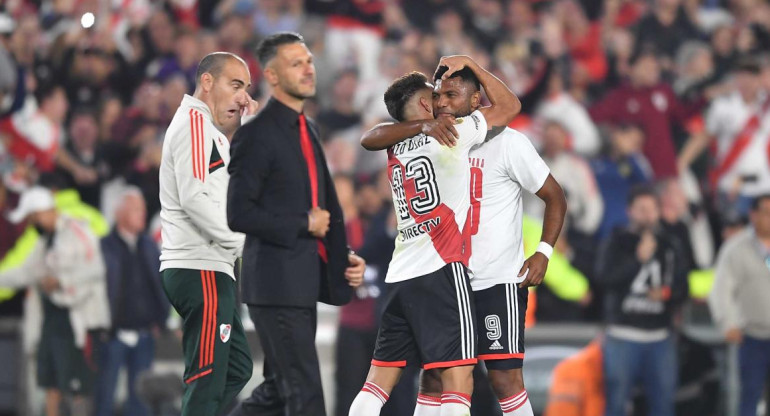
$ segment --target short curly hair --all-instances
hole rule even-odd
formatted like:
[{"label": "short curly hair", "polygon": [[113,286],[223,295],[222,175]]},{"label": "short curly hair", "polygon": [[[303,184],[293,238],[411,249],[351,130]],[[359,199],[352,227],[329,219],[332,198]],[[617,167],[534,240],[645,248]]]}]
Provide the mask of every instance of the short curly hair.
[{"label": "short curly hair", "polygon": [[384,99],[388,112],[396,121],[400,122],[404,120],[404,112],[406,103],[419,91],[423,89],[433,89],[426,74],[414,71],[404,75],[396,80],[389,86],[384,95]]}]

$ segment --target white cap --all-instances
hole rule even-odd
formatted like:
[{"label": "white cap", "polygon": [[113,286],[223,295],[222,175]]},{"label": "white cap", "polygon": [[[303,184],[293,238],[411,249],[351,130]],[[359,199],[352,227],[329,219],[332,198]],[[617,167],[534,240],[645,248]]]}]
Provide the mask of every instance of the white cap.
[{"label": "white cap", "polygon": [[39,186],[35,186],[23,192],[17,207],[9,213],[8,218],[12,223],[17,224],[23,221],[28,215],[39,212],[49,210],[55,208],[55,205],[53,195],[51,191],[45,188]]},{"label": "white cap", "polygon": [[9,34],[13,32],[16,26],[14,19],[6,13],[0,13],[0,34]]}]

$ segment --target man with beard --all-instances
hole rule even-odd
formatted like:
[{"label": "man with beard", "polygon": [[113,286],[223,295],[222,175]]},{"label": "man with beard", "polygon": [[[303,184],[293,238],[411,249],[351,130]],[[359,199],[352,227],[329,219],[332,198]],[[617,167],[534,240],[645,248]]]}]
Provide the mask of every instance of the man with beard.
[{"label": "man with beard", "polygon": [[[472,254],[470,258],[469,273],[477,310],[475,325],[487,331],[479,337],[478,357],[485,362],[491,384],[505,415],[532,416],[532,411],[524,385],[522,371],[524,352],[524,318],[526,314],[528,287],[540,284],[543,280],[551,253],[562,226],[566,210],[564,193],[526,136],[510,128],[498,128],[489,134],[503,139],[489,140],[472,148],[469,155],[471,178],[470,234]],[[440,64],[435,76],[436,87],[433,93],[433,113],[439,119],[465,116],[480,107],[480,92],[474,72],[462,71],[455,72]],[[544,221],[541,241],[535,253],[527,260],[524,256],[522,233],[522,194],[524,190],[535,194],[545,202]],[[434,369],[423,373],[415,416],[439,416],[439,399],[442,389],[441,379]],[[397,125],[383,125],[366,134],[362,144],[370,150],[390,145],[405,138]],[[473,61],[467,57],[454,57],[459,66],[473,67]],[[429,112],[426,120],[422,120],[427,127],[434,124]],[[455,146],[451,139],[447,144]]]},{"label": "man with beard", "polygon": [[[498,135],[519,111],[520,102],[506,85],[468,57],[453,56],[440,59],[439,71],[447,77],[438,77],[435,88],[423,74],[413,73],[396,80],[385,94],[386,105],[393,118],[401,123],[384,127],[392,134],[369,131],[362,140],[362,145],[368,149],[388,148],[389,169],[399,233],[386,280],[390,288],[367,382],[351,407],[350,416],[366,416],[377,413],[400,376],[401,368],[416,363],[435,373],[438,383],[429,401],[432,413],[447,416],[470,415],[470,397],[473,387],[472,370],[477,361],[476,334],[480,325],[476,319],[476,312],[466,269],[470,252],[469,237],[478,226],[475,203],[467,190],[475,182],[471,168],[477,164],[468,158],[472,147]],[[433,117],[435,93],[450,90],[449,99],[467,96],[466,117],[456,118],[450,114],[440,117],[438,123],[449,121],[450,139],[457,138],[456,146],[444,147],[434,133],[425,134],[436,127]],[[481,86],[483,86],[492,105],[480,108]],[[501,292],[504,304],[507,292]]]},{"label": "man with beard", "polygon": [[629,227],[618,228],[603,242],[597,263],[596,279],[605,291],[605,306],[607,326],[603,349],[606,398],[606,416],[626,415],[626,403],[631,397],[636,382],[641,379],[647,400],[649,415],[664,416],[674,415],[674,396],[677,384],[677,364],[675,336],[672,330],[675,310],[688,296],[687,284],[688,263],[678,240],[660,226],[660,201],[654,189],[641,185],[630,192],[627,204]]},{"label": "man with beard", "polygon": [[266,80],[272,88],[272,96],[260,114],[235,132],[228,170],[231,176],[227,198],[227,216],[230,229],[246,234],[242,272],[242,296],[257,330],[265,356],[264,381],[234,413],[241,415],[319,416],[326,414],[315,340],[318,301],[335,305],[347,303],[352,293],[350,286],[356,287],[362,283],[365,261],[348,250],[342,213],[314,123],[303,114],[304,101],[315,95],[316,83],[313,57],[299,34],[283,32],[265,38],[256,50]]}]

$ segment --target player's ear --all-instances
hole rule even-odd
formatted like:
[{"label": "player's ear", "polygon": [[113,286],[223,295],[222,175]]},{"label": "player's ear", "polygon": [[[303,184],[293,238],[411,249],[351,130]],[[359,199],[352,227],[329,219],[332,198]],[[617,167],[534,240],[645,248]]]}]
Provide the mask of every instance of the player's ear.
[{"label": "player's ear", "polygon": [[214,82],[214,78],[210,73],[206,72],[201,75],[200,81],[200,85],[204,92],[210,92],[213,87]]},{"label": "player's ear", "polygon": [[268,64],[264,70],[263,72],[263,76],[270,86],[274,86],[278,84],[278,80],[279,78],[277,72],[273,66],[274,65]]},{"label": "player's ear", "polygon": [[433,113],[433,108],[432,99],[430,100],[425,97],[420,97],[419,101],[421,106],[426,112]]},{"label": "player's ear", "polygon": [[475,91],[471,96],[471,109],[475,109],[481,106],[481,91]]}]

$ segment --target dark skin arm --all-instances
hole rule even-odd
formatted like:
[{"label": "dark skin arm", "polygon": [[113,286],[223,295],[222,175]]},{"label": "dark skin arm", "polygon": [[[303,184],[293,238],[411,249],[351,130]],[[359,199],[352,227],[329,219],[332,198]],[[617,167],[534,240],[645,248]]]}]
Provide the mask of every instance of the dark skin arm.
[{"label": "dark skin arm", "polygon": [[[545,202],[545,208],[541,241],[545,242],[552,246],[555,245],[561,231],[564,221],[567,205],[565,196],[561,187],[550,173],[544,184],[536,194],[539,198]],[[518,275],[520,277],[527,273],[527,277],[519,285],[520,288],[525,288],[531,286],[536,286],[542,283],[546,272],[549,260],[545,255],[539,252],[536,252],[525,261]]]},{"label": "dark skin arm", "polygon": [[455,72],[467,67],[476,75],[491,105],[479,109],[486,119],[489,130],[488,139],[496,136],[506,127],[521,110],[521,102],[511,90],[498,78],[490,72],[480,66],[468,56],[457,55],[441,57],[438,67],[445,66],[449,68],[442,76],[442,81],[450,78]]},{"label": "dark skin arm", "polygon": [[[489,129],[488,139],[498,135],[505,127],[521,110],[521,104],[519,100],[502,81],[489,72],[479,66],[470,58],[466,56],[451,56],[441,58],[438,66],[445,66],[449,68],[441,79],[447,79],[451,74],[468,66],[478,78],[487,95],[491,105],[480,109],[486,118]],[[440,144],[451,147],[455,145],[458,138],[454,126],[454,117],[441,116],[435,119],[408,121],[394,124],[380,124],[366,132],[361,139],[362,146],[368,150],[381,150],[421,133],[434,137]]]}]

